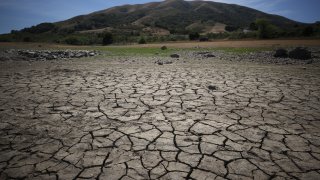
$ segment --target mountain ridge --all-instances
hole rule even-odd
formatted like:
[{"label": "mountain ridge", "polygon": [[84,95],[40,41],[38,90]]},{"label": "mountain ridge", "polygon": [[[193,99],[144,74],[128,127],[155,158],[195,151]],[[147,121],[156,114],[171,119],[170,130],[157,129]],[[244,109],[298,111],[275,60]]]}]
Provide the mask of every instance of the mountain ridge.
[{"label": "mountain ridge", "polygon": [[180,32],[187,31],[186,28],[192,24],[201,21],[203,25],[207,25],[214,26],[215,23],[221,23],[231,26],[235,26],[243,29],[249,27],[249,24],[260,18],[266,19],[277,26],[283,28],[293,27],[296,24],[304,24],[278,15],[274,15],[243,6],[209,1],[194,1],[172,0],[167,0],[160,2],[153,2],[144,4],[126,5],[112,7],[107,9],[98,11],[85,15],[77,16],[64,21],[54,23],[59,30],[74,31],[82,31],[105,28],[122,29],[131,28],[134,30],[140,31],[144,28],[149,27],[156,27],[165,29],[171,32]]},{"label": "mountain ridge", "polygon": [[[104,36],[111,34],[115,43],[129,43],[140,42],[140,39],[146,38],[146,42],[173,41],[181,41],[201,37],[205,39],[232,39],[255,38],[279,38],[320,36],[320,23],[309,24],[299,22],[277,15],[270,14],[247,7],[235,4],[231,4],[209,1],[194,1],[172,0],[157,2],[151,2],[143,4],[125,5],[113,7],[74,17],[66,20],[53,23],[44,23],[7,34],[0,35],[0,41],[8,42],[12,41],[65,43],[79,45],[102,44]],[[261,31],[261,22],[264,23],[265,28],[263,32]]]}]

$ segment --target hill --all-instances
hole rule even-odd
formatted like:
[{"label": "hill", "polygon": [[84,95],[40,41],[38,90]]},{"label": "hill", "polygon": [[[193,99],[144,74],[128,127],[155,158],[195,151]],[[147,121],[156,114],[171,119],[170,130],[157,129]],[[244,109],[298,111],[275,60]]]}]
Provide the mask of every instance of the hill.
[{"label": "hill", "polygon": [[[236,31],[241,32],[245,29],[249,29],[258,30],[254,22],[258,19],[265,19],[273,26],[271,31],[276,31],[280,36],[295,35],[298,33],[303,34],[302,29],[308,25],[276,15],[268,14],[254,9],[238,5],[221,3],[209,1],[194,1],[172,0],[168,0],[160,2],[153,2],[144,4],[128,5],[113,7],[105,10],[94,12],[90,14],[78,16],[64,21],[53,23],[44,23],[18,31],[13,31],[11,35],[12,39],[27,41],[47,41],[64,42],[76,44],[81,41],[81,37],[88,41],[86,44],[101,41],[103,33],[109,32],[116,36],[116,41],[123,41],[127,42],[134,41],[140,36],[149,37],[157,42],[161,36],[180,35],[187,35],[191,33],[199,33],[205,35],[209,34],[212,37],[226,37],[220,33]],[[175,36],[175,40],[179,40],[179,38],[185,38],[185,36]],[[219,34],[219,36],[211,34]]]},{"label": "hill", "polygon": [[202,32],[205,32],[208,27],[214,27],[216,23],[224,24],[230,26],[245,28],[249,27],[251,23],[260,18],[266,19],[275,25],[284,28],[290,28],[297,24],[302,24],[280,16],[265,13],[243,6],[207,1],[194,1],[172,0],[168,0],[161,2],[156,2],[144,4],[119,6],[85,15],[75,17],[65,21],[56,23],[55,24],[60,31],[81,31],[108,28],[117,32],[123,32],[135,30],[142,33],[146,27],[159,28],[170,31],[172,33],[186,33],[186,31],[194,30]]}]

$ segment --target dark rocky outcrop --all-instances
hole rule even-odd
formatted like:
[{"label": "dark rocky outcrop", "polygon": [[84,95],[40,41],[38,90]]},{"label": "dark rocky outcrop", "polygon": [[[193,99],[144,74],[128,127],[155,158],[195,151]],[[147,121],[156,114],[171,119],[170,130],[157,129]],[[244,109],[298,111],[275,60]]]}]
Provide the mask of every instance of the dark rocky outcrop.
[{"label": "dark rocky outcrop", "polygon": [[181,56],[177,54],[171,54],[170,57],[173,58],[179,58]]},{"label": "dark rocky outcrop", "polygon": [[20,56],[35,60],[53,60],[58,59],[73,58],[77,58],[90,57],[95,56],[99,54],[97,51],[79,50],[9,50],[5,52],[9,54],[16,54]]},{"label": "dark rocky outcrop", "polygon": [[293,59],[306,60],[310,59],[312,58],[311,53],[310,51],[305,48],[298,47],[293,50],[289,52],[289,58]]},{"label": "dark rocky outcrop", "polygon": [[277,49],[274,55],[274,57],[281,58],[287,58],[288,56],[288,51],[285,49],[279,48],[281,49]]}]

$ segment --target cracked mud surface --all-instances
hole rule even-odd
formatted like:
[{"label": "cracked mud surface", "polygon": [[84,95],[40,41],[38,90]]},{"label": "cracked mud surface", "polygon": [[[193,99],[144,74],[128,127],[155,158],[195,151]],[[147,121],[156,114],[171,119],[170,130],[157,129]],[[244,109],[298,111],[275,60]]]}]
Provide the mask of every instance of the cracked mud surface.
[{"label": "cracked mud surface", "polygon": [[320,98],[320,72],[318,67],[304,69],[294,66],[269,66],[249,65],[208,62],[177,64],[158,66],[151,60],[125,62],[121,59],[112,61],[103,60],[81,61],[37,62],[29,64],[25,62],[2,62],[0,74],[0,179],[176,179],[318,179],[320,175]]}]

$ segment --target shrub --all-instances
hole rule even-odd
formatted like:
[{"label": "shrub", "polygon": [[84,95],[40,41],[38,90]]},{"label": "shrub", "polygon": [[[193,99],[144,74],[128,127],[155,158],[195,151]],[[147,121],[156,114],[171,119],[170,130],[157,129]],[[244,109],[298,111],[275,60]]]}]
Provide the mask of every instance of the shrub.
[{"label": "shrub", "polygon": [[12,37],[11,39],[9,35],[0,35],[0,42],[11,42],[12,41]]},{"label": "shrub", "polygon": [[105,33],[102,41],[103,45],[108,45],[113,43],[113,35],[110,33]]},{"label": "shrub", "polygon": [[200,38],[200,37],[199,33],[195,32],[189,34],[189,39],[192,40],[196,40]]},{"label": "shrub", "polygon": [[75,37],[68,37],[65,39],[65,43],[72,45],[81,45],[81,43],[79,39]]},{"label": "shrub", "polygon": [[302,34],[304,36],[312,36],[314,32],[314,28],[312,26],[308,26],[304,28]]},{"label": "shrub", "polygon": [[258,28],[258,36],[260,39],[275,38],[279,36],[280,30],[279,28],[273,25],[268,21],[264,19],[259,19],[255,21]]},{"label": "shrub", "polygon": [[22,39],[24,40],[22,41],[27,42],[32,42],[32,41],[30,37],[26,37]]},{"label": "shrub", "polygon": [[146,44],[146,41],[142,36],[138,42],[140,44]]},{"label": "shrub", "polygon": [[42,33],[47,32],[54,29],[55,27],[56,26],[52,23],[43,23],[39,24],[35,26],[33,26],[29,28],[25,28],[22,30],[21,31],[21,32],[36,33]]},{"label": "shrub", "polygon": [[167,47],[166,46],[162,46],[161,49],[162,50],[167,50]]},{"label": "shrub", "polygon": [[227,25],[225,28],[226,31],[231,32],[235,31],[239,29],[239,27],[230,25]]}]

